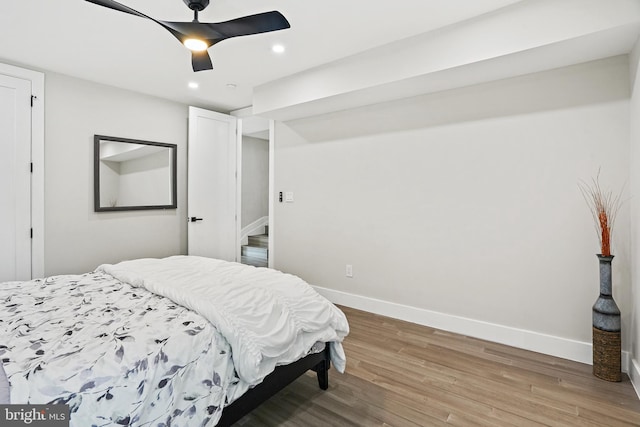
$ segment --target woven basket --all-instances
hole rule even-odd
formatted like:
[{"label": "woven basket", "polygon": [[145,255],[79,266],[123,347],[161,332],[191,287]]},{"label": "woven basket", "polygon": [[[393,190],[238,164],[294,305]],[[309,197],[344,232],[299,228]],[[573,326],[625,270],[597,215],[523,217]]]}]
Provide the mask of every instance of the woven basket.
[{"label": "woven basket", "polygon": [[594,376],[607,381],[618,382],[622,381],[621,372],[621,331],[613,332],[604,331],[594,327],[593,330],[593,372]]}]

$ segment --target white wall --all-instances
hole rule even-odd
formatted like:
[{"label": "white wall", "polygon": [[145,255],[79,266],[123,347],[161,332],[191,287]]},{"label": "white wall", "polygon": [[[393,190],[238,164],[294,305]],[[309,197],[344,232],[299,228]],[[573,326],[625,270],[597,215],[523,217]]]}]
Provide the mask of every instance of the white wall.
[{"label": "white wall", "polygon": [[[629,179],[629,112],[628,59],[621,57],[305,119],[276,124],[275,191],[294,191],[295,203],[275,203],[276,268],[296,274],[346,301],[357,301],[362,309],[387,306],[433,314],[432,318],[458,319],[467,326],[475,324],[484,331],[484,338],[501,340],[486,331],[508,330],[512,337],[539,339],[543,344],[504,339],[509,344],[590,362],[591,308],[598,294],[598,243],[590,213],[576,185],[580,179],[589,179],[602,167],[602,184],[619,190]],[[628,204],[621,210],[614,238],[614,293],[622,308],[624,331],[630,330],[629,240]],[[345,264],[353,265],[353,278],[345,278]],[[568,345],[564,351],[554,347],[557,341]],[[629,334],[625,333],[623,347],[629,349]],[[438,327],[457,329],[445,323]],[[463,331],[474,335],[473,327]]]},{"label": "white wall", "polygon": [[242,143],[242,205],[241,226],[244,227],[261,218],[268,216],[269,184],[269,142],[266,140],[245,136],[243,136]]},{"label": "white wall", "polygon": [[119,162],[100,160],[100,206],[103,207],[112,207],[117,205],[119,199],[120,175],[121,162]]},{"label": "white wall", "polygon": [[171,149],[166,148],[162,151],[149,155],[121,162],[119,181],[119,206],[154,205],[170,205],[172,201],[172,192]]},{"label": "white wall", "polygon": [[[92,270],[100,264],[138,257],[162,257],[186,252],[186,154],[188,109],[186,105],[90,82],[54,73],[46,73],[45,176],[45,275],[86,272]],[[178,209],[164,210],[94,213],[93,208],[93,134],[178,144]]]},{"label": "white wall", "polygon": [[628,327],[629,331],[631,359],[629,373],[637,393],[640,397],[640,267],[638,263],[640,253],[640,142],[640,41],[635,47],[630,56],[631,88],[630,126],[631,130],[630,165],[630,180],[631,196],[630,200],[631,214],[631,291],[632,297],[630,305],[632,306],[631,318]]}]

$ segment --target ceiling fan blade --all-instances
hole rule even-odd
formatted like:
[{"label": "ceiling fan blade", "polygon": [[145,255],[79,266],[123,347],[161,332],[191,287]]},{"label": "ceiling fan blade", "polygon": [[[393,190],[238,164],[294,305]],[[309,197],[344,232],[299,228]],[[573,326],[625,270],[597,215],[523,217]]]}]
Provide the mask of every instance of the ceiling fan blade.
[{"label": "ceiling fan blade", "polygon": [[85,0],[85,1],[108,8],[126,13],[140,17],[150,19],[157,22],[156,20],[133,9],[112,0]]},{"label": "ceiling fan blade", "polygon": [[165,22],[157,20],[153,18],[117,2],[113,0],[85,0],[85,1],[101,6],[114,10],[119,11],[139,17],[148,19],[160,25],[169,31],[177,38],[183,43],[184,34],[174,31],[171,27],[167,26]]},{"label": "ceiling fan blade", "polygon": [[226,38],[269,32],[290,28],[290,24],[280,12],[272,11],[243,17],[219,23],[208,23],[204,24],[214,31],[221,34]]},{"label": "ceiling fan blade", "polygon": [[209,70],[213,69],[212,63],[209,55],[206,50],[199,52],[192,52],[192,63],[193,71],[196,72],[205,70]]},{"label": "ceiling fan blade", "polygon": [[274,31],[290,28],[290,24],[282,14],[276,11],[272,11],[243,17],[224,22],[216,23],[188,22],[171,22],[161,21],[161,24],[179,39],[190,37],[196,37],[206,40],[212,45],[228,38]]}]

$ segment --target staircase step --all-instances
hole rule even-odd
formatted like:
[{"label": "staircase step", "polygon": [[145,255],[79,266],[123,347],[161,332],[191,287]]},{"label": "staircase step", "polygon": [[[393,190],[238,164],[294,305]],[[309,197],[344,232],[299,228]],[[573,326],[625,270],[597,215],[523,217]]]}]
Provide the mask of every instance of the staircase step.
[{"label": "staircase step", "polygon": [[265,226],[265,233],[256,235],[248,236],[248,244],[241,247],[241,262],[245,264],[252,265],[258,267],[268,267],[268,245],[269,241],[268,230],[268,226]]},{"label": "staircase step", "polygon": [[240,261],[244,264],[248,265],[252,265],[256,267],[268,267],[268,261],[250,257],[242,256]]},{"label": "staircase step", "polygon": [[260,234],[262,235],[258,235],[248,236],[248,245],[250,246],[267,248],[268,246],[269,236],[266,234]]},{"label": "staircase step", "polygon": [[268,249],[264,247],[259,247],[248,245],[242,245],[241,255],[244,256],[264,260],[266,261],[268,258]]}]

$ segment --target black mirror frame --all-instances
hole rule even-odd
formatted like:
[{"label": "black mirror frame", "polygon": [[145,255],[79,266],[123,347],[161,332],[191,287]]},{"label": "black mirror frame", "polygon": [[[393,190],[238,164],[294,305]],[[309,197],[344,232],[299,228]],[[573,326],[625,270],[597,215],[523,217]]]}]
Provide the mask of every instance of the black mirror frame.
[{"label": "black mirror frame", "polygon": [[[117,211],[146,210],[152,210],[177,209],[177,145],[173,144],[147,141],[116,137],[101,135],[94,135],[94,212]],[[171,197],[172,203],[168,205],[127,206],[105,207],[100,207],[100,141],[109,141],[166,147],[171,149],[171,166],[172,172],[171,183],[172,187],[171,192]]]}]

